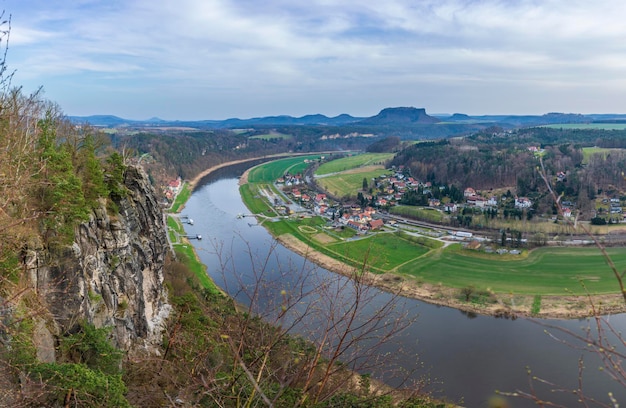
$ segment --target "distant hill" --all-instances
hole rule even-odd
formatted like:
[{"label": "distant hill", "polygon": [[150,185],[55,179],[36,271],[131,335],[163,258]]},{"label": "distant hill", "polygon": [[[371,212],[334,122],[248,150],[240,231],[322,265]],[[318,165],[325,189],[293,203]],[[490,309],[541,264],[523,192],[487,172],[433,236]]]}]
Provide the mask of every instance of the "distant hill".
[{"label": "distant hill", "polygon": [[440,122],[442,120],[427,114],[424,108],[404,107],[397,107],[393,108],[386,108],[380,111],[380,113],[375,116],[362,120],[357,123],[360,125],[384,125],[395,124],[399,125],[414,124],[432,124]]},{"label": "distant hill", "polygon": [[74,123],[81,124],[89,123],[93,126],[114,127],[123,125],[131,123],[137,123],[137,121],[130,120],[121,118],[113,115],[93,115],[91,116],[71,116],[67,117]]},{"label": "distant hill", "polygon": [[286,115],[261,117],[246,119],[232,118],[224,120],[172,121],[164,120],[156,117],[146,120],[135,120],[125,119],[111,115],[69,116],[70,120],[75,123],[88,123],[94,126],[115,127],[127,125],[132,126],[148,126],[153,125],[178,127],[182,126],[198,128],[244,128],[254,126],[269,125],[267,126],[302,125],[313,126],[317,125],[330,126],[340,126],[357,122],[364,118],[353,117],[347,114],[342,114],[335,117],[330,117],[320,114],[313,114],[300,117],[294,117]]},{"label": "distant hill", "polygon": [[473,119],[469,116],[470,115],[458,113],[454,113],[453,115],[447,118],[444,119],[447,121],[468,121]]},{"label": "distant hill", "polygon": [[[542,115],[469,115],[461,113],[442,115],[437,117],[427,114],[424,108],[406,107],[390,107],[381,110],[377,115],[370,117],[356,117],[346,114],[330,117],[320,114],[314,114],[297,117],[286,115],[259,117],[246,119],[234,118],[223,120],[199,120],[195,121],[165,120],[155,117],[145,120],[131,120],[112,115],[68,116],[71,121],[81,124],[88,123],[94,126],[114,128],[123,126],[148,128],[152,126],[167,127],[186,127],[200,129],[220,129],[297,126],[332,127],[351,127],[358,132],[379,134],[392,132],[395,127],[401,134],[411,135],[419,129],[419,134],[434,137],[445,137],[446,135],[461,134],[475,131],[483,127],[496,125],[504,128],[527,127],[554,124],[605,122],[612,123],[619,123],[626,120],[626,114],[600,114],[550,113]],[[435,125],[426,130],[427,125]]]}]

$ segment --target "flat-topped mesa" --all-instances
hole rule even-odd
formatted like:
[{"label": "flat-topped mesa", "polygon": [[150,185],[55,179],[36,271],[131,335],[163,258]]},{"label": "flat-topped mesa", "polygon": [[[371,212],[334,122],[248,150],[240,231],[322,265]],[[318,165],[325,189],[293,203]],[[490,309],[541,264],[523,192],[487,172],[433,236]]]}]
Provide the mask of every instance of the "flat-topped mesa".
[{"label": "flat-topped mesa", "polygon": [[395,107],[393,108],[386,108],[380,111],[380,113],[375,116],[371,117],[357,123],[360,124],[379,125],[388,124],[432,124],[440,122],[442,120],[428,115],[424,108],[406,107]]}]

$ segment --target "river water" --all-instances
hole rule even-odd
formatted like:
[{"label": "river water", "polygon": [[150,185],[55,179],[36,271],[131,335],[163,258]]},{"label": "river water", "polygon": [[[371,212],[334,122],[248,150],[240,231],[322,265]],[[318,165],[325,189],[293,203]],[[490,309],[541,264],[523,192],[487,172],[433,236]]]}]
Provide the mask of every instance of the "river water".
[{"label": "river water", "polygon": [[[590,325],[588,320],[553,321],[547,320],[534,321],[523,319],[513,320],[483,316],[468,315],[455,309],[437,306],[411,299],[402,299],[402,306],[416,321],[394,338],[397,342],[380,351],[394,354],[401,349],[410,356],[388,364],[399,364],[408,370],[416,370],[414,375],[429,378],[429,390],[467,407],[487,407],[487,402],[498,390],[506,392],[530,392],[528,369],[536,376],[556,384],[558,388],[573,389],[579,385],[579,359],[583,359],[585,368],[582,372],[585,393],[605,403],[610,401],[607,395],[610,391],[619,401],[626,402],[626,390],[598,368],[603,364],[595,354],[582,351],[572,346],[577,344],[572,338],[548,327],[554,325],[579,333]],[[326,280],[335,279],[336,275],[318,267],[276,243],[268,232],[252,217],[237,218],[238,214],[249,213],[239,196],[237,176],[251,164],[219,170],[203,179],[181,213],[195,220],[193,225],[184,225],[189,235],[201,234],[203,239],[191,241],[211,277],[232,296],[244,304],[250,299],[250,292],[245,289],[252,283],[262,280],[293,289],[294,284],[284,270],[299,270],[312,279],[306,285],[315,285]],[[540,398],[567,406],[578,406],[571,392],[550,392],[554,387],[533,383]],[[626,315],[609,316],[610,325],[620,332],[626,328]],[[509,398],[510,407],[530,407],[535,405],[525,398]],[[384,304],[389,301],[391,295],[374,289],[375,301]],[[307,335],[307,328],[301,328],[302,334]],[[569,345],[555,339],[556,336]],[[393,383],[394,379],[384,378]]]}]

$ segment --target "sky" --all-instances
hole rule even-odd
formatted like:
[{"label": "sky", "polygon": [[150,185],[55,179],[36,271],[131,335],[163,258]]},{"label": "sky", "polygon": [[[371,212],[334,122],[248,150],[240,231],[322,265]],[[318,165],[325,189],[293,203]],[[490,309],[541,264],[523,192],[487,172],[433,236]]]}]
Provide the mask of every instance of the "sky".
[{"label": "sky", "polygon": [[6,61],[9,72],[15,73],[11,83],[29,93],[42,87],[46,98],[57,103],[67,115],[111,114],[130,119],[198,120],[310,114],[372,116],[387,107],[410,106],[426,109],[427,113],[505,114],[584,113],[626,113],[626,2],[619,0],[227,0],[0,0],[10,24]]}]

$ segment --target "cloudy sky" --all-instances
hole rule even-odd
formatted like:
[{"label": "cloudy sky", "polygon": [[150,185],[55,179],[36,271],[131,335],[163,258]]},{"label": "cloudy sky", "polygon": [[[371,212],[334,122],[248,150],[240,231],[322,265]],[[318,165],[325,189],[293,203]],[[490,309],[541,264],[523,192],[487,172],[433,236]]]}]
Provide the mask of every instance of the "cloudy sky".
[{"label": "cloudy sky", "polygon": [[209,0],[0,0],[6,16],[12,17],[7,64],[16,73],[12,82],[30,93],[42,85],[46,97],[58,103],[67,115],[111,114],[132,119],[145,119],[156,116],[166,119],[207,119],[244,118],[284,114],[298,116],[309,114],[372,116],[385,107],[406,106],[423,107],[430,113],[505,114],[540,114],[551,112],[602,113],[626,113],[626,1],[617,0]]}]

